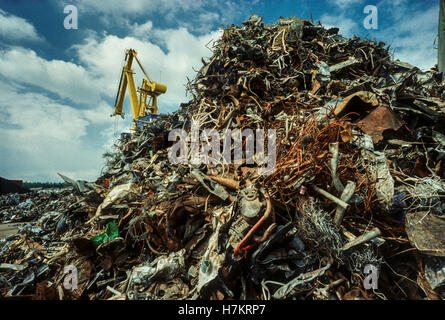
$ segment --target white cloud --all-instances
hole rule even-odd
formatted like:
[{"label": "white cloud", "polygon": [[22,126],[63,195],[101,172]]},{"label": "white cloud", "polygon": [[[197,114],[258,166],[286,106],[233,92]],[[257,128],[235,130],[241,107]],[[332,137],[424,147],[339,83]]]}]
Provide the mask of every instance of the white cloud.
[{"label": "white cloud", "polygon": [[[153,29],[150,35],[157,40],[157,43],[161,42],[166,51],[165,53],[159,45],[147,40],[144,41],[135,37],[120,38],[114,35],[105,36],[99,39],[90,37],[84,44],[74,46],[80,62],[88,70],[102,79],[103,92],[113,98],[116,93],[124,57],[125,50],[131,48],[135,49],[141,62],[151,79],[167,85],[167,93],[159,97],[160,112],[170,112],[177,108],[179,104],[187,100],[184,86],[187,80],[187,76],[191,79],[195,74],[192,68],[199,69],[201,65],[201,57],[208,57],[212,53],[204,46],[210,41],[219,37],[221,32],[217,31],[198,37],[193,35],[184,28],[161,30]],[[140,85],[143,77],[137,63],[133,63],[136,84]],[[151,26],[148,22],[144,26]],[[141,35],[143,40],[145,35]],[[126,100],[128,106],[128,97]]]},{"label": "white cloud", "polygon": [[147,39],[149,35],[150,31],[152,31],[153,27],[153,23],[151,21],[147,21],[147,22],[140,25],[137,23],[134,24],[131,29],[131,35],[135,36],[136,38],[143,39]]},{"label": "white cloud", "polygon": [[408,62],[422,69],[428,69],[434,66],[437,62],[437,50],[434,49],[434,41],[437,35],[438,29],[438,7],[432,7],[426,10],[420,11],[409,10],[405,5],[392,12],[392,20],[391,27],[387,28],[380,28],[374,35],[377,39],[382,40],[391,45],[392,49],[395,50],[395,58]]},{"label": "white cloud", "polygon": [[130,1],[124,0],[82,0],[79,4],[79,9],[85,12],[91,11],[109,14],[122,14],[145,15],[148,13],[166,13],[174,11],[175,12],[182,10],[195,10],[201,7],[206,3],[202,0],[170,0],[166,1],[150,0],[134,0]]},{"label": "white cloud", "polygon": [[[116,92],[126,48],[134,48],[138,53],[138,57],[151,78],[166,84],[168,88],[167,94],[163,95],[159,100],[159,104],[170,105],[170,110],[186,100],[185,89],[186,77],[194,77],[194,72],[192,68],[198,69],[201,65],[201,57],[208,57],[212,53],[204,46],[210,41],[220,36],[219,30],[200,36],[194,36],[184,28],[164,30],[153,29],[151,23],[147,22],[136,28],[137,34],[131,37],[120,38],[114,35],[100,36],[89,36],[84,43],[73,46],[72,50],[79,60],[78,64],[61,60],[47,60],[37,55],[35,51],[18,47],[8,48],[0,51],[0,75],[19,83],[33,85],[56,94],[62,98],[67,98],[75,103],[87,106],[93,105],[105,97],[114,99]],[[133,70],[136,72],[135,79],[137,86],[142,82],[142,73],[135,62]],[[147,40],[143,30],[152,29],[150,34],[156,41],[157,45],[151,40]],[[165,48],[166,52],[161,49],[160,44]]]},{"label": "white cloud", "polygon": [[221,15],[215,12],[205,12],[200,14],[198,20],[200,23],[195,26],[193,22],[187,24],[187,28],[200,33],[203,33],[209,30],[211,30],[212,26],[221,21]]},{"label": "white cloud", "polygon": [[99,101],[101,90],[101,84],[100,79],[96,78],[94,73],[89,72],[82,67],[73,63],[60,60],[46,60],[37,55],[35,51],[19,47],[15,47],[2,50],[0,50],[0,74],[8,78],[17,82],[36,86],[58,95],[62,98],[67,98],[77,103],[86,104]]},{"label": "white cloud", "polygon": [[[185,27],[190,31],[194,33],[204,34],[224,23],[228,24],[239,18],[247,19],[251,13],[255,11],[259,0],[229,0],[225,1],[213,0],[130,0],[82,0],[77,3],[79,10],[79,15],[95,17],[108,30],[113,27],[122,28],[126,27],[131,35],[135,25],[132,21],[140,19],[145,19],[160,23],[162,27],[168,27],[172,28]],[[56,5],[60,7],[66,5],[58,0],[50,0]],[[161,22],[158,17],[163,17]]]},{"label": "white cloud", "polygon": [[[375,38],[379,41],[383,41],[395,51],[394,58],[403,61],[408,62],[422,69],[428,69],[434,66],[437,62],[437,50],[434,49],[434,41],[437,35],[438,11],[438,7],[431,7],[425,10],[416,10],[411,6],[406,5],[407,0],[398,0],[398,4],[406,4],[396,7],[392,1],[383,1],[378,4],[379,16],[379,30],[364,30],[362,23],[365,15],[357,15],[357,12],[349,18],[345,13],[336,14],[325,14],[319,19],[325,27],[337,27],[341,30],[339,33],[346,37],[351,37],[355,34],[364,34],[369,38]],[[389,27],[384,26],[389,24]]]},{"label": "white cloud", "polygon": [[[102,123],[107,127],[112,128],[113,121],[104,113],[107,105],[103,102],[97,108],[86,110],[80,110],[60,103],[40,93],[24,92],[23,88],[0,82],[0,107],[2,115],[0,119],[0,144],[2,164],[0,171],[0,175],[11,179],[38,180],[45,180],[58,181],[57,172],[64,173],[76,179],[85,179],[93,181],[97,178],[103,165],[103,160],[101,156],[108,146],[98,149],[92,146],[87,136],[89,125],[97,127]],[[112,134],[112,131],[108,131],[106,135],[107,141]]]},{"label": "white cloud", "polygon": [[35,27],[30,23],[26,20],[22,18],[8,13],[1,9],[0,10],[0,37],[10,40],[15,41],[41,41],[42,39],[37,33]]},{"label": "white cloud", "polygon": [[333,0],[334,4],[343,9],[346,7],[350,6],[354,4],[362,2],[364,0]]},{"label": "white cloud", "polygon": [[325,14],[320,18],[320,22],[322,23],[325,28],[330,28],[335,27],[339,28],[339,34],[341,34],[345,37],[352,37],[354,33],[357,33],[358,29],[358,25],[355,21],[350,18],[347,17],[343,14],[337,15],[333,15]]},{"label": "white cloud", "polygon": [[[131,122],[129,117],[124,121],[109,116],[114,109],[111,105],[114,101],[124,56],[125,49],[134,48],[138,53],[138,57],[151,78],[167,85],[167,93],[161,96],[158,103],[161,112],[170,112],[176,109],[181,102],[187,101],[184,85],[188,77],[192,78],[196,75],[192,68],[199,69],[201,65],[201,57],[207,57],[212,54],[205,46],[209,41],[220,37],[220,32],[216,31],[200,36],[193,35],[185,28],[163,30],[153,29],[148,22],[140,25],[141,35],[121,38],[114,35],[98,35],[91,33],[83,43],[73,46],[70,50],[78,61],[49,60],[42,58],[34,51],[19,47],[10,47],[0,51],[0,74],[3,78],[0,82],[0,146],[1,176],[12,179],[37,180],[59,180],[54,172],[61,172],[75,179],[96,180],[104,163],[101,155],[108,150],[122,131],[127,130]],[[82,105],[82,109],[76,108],[40,92],[32,92],[35,87]],[[142,73],[134,62],[135,80],[137,85],[141,83]],[[150,28],[154,40],[141,40],[145,36],[142,31]],[[129,115],[129,99],[127,95],[124,110]],[[114,121],[119,121],[116,127]]]}]

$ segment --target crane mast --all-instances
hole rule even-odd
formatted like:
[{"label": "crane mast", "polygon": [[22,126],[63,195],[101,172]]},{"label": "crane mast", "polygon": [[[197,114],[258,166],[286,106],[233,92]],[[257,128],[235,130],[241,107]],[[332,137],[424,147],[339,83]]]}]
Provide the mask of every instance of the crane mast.
[{"label": "crane mast", "polygon": [[[152,118],[156,117],[158,111],[157,100],[157,96],[166,92],[167,88],[165,85],[152,81],[148,76],[137,57],[136,51],[130,48],[126,53],[125,59],[126,63],[122,69],[118,90],[115,102],[115,110],[112,116],[119,115],[124,117],[123,106],[126,91],[128,86],[133,123],[134,128],[135,128],[149,122]],[[145,77],[142,81],[141,87],[136,90],[135,81],[134,83],[132,65],[135,59],[145,76]]]}]

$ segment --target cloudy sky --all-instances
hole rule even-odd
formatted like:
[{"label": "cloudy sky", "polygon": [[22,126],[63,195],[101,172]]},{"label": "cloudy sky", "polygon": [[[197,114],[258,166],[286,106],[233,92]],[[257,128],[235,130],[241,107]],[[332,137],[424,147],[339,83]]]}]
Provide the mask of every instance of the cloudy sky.
[{"label": "cloudy sky", "polygon": [[[27,0],[0,0],[0,176],[10,179],[22,179],[26,181],[59,181],[56,171],[76,179],[95,181],[103,167],[102,154],[109,149],[116,137],[130,126],[130,119],[110,118],[126,48],[134,48],[151,78],[168,86],[167,93],[159,98],[160,112],[171,112],[176,110],[181,102],[189,101],[184,86],[188,77],[192,78],[201,65],[201,57],[209,57],[212,53],[206,46],[211,41],[218,38],[221,25],[240,24],[253,13],[263,16],[265,23],[273,23],[280,17],[294,16],[313,19],[329,26],[338,26],[342,35],[350,37],[355,34],[361,37],[376,38],[390,44],[395,57],[426,70],[436,64],[436,43],[439,0],[364,0],[283,0],[279,1],[255,0],[222,1],[216,0]],[[365,5],[376,5],[378,9],[378,30],[366,30],[363,25]],[[78,30],[64,29],[64,7],[74,4],[78,10]],[[128,96],[123,110],[130,115]],[[135,76],[137,85],[141,82],[140,71]]]}]

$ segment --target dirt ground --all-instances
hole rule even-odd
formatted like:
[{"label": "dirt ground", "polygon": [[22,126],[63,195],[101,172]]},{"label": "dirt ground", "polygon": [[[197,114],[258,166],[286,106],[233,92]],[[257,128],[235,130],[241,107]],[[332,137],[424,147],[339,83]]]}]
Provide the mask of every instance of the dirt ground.
[{"label": "dirt ground", "polygon": [[9,224],[0,224],[0,239],[6,238],[7,237],[18,232],[18,227],[22,224],[20,223],[11,223]]}]

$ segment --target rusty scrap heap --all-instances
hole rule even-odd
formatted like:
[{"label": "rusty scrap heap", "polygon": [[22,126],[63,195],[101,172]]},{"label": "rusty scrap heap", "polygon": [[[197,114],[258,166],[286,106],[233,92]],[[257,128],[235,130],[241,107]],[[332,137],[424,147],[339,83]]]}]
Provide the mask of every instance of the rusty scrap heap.
[{"label": "rusty scrap heap", "polygon": [[[116,151],[105,155],[106,168],[94,184],[61,177],[73,186],[68,190],[1,196],[0,218],[3,223],[22,223],[19,232],[0,241],[0,294],[3,298],[44,299],[317,299],[445,299],[444,187],[445,127],[441,124],[445,119],[441,74],[434,70],[424,72],[406,63],[393,60],[385,43],[357,38],[347,39],[338,34],[338,28],[325,29],[322,25],[294,18],[282,19],[272,25],[265,25],[259,16],[254,15],[241,26],[226,26],[220,39],[213,44],[213,55],[186,87],[194,98],[171,115],[161,115],[150,125],[138,130],[131,139],[116,141]],[[172,129],[191,130],[192,123],[221,133],[226,129],[276,129],[276,166],[271,175],[258,175],[259,163],[224,164],[221,160],[211,164],[171,163],[168,158],[169,147],[168,134]],[[77,271],[77,290],[70,287],[65,268]]]}]

